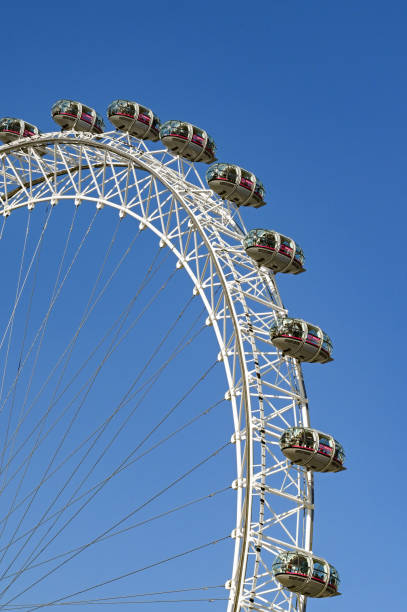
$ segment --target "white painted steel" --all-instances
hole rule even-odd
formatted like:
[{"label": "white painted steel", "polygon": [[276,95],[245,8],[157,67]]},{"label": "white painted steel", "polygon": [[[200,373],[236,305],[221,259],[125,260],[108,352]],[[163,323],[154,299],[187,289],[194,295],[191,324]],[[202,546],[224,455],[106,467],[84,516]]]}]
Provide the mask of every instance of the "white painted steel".
[{"label": "white painted steel", "polygon": [[[100,208],[107,206],[152,231],[175,255],[178,267],[183,267],[192,280],[194,293],[200,295],[208,313],[207,324],[212,325],[219,345],[219,359],[223,361],[227,384],[226,398],[230,399],[234,428],[233,442],[236,448],[236,472],[233,487],[236,491],[236,521],[232,533],[235,543],[229,590],[228,612],[253,610],[286,612],[305,609],[306,599],[284,590],[273,578],[271,567],[275,555],[284,550],[311,550],[313,522],[313,474],[298,466],[292,466],[279,450],[279,437],[285,428],[296,425],[309,426],[308,408],[300,364],[294,359],[282,356],[269,339],[269,328],[278,316],[286,313],[272,271],[259,267],[246,255],[242,242],[246,233],[237,208],[229,202],[223,201],[206,187],[194,165],[168,152],[122,133],[113,132],[97,135],[72,132],[46,134],[0,147],[0,202],[2,215],[7,216],[18,208],[73,199],[76,205],[86,201]],[[45,143],[48,152],[42,158],[38,153]]]}]

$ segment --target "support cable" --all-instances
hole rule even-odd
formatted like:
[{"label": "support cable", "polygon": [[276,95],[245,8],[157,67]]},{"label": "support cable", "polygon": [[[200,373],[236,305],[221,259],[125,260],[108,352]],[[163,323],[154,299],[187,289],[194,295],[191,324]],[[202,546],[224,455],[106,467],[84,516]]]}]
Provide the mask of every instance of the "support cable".
[{"label": "support cable", "polygon": [[[2,378],[0,390],[0,401],[3,393],[5,377],[6,373],[11,341],[12,333],[14,325],[15,306],[19,292],[27,244],[30,227],[31,214],[31,210],[28,210],[26,228],[20,262],[14,303],[14,307],[12,311],[12,322],[10,328],[6,354],[4,362]],[[11,407],[10,407],[7,427],[6,432],[5,442],[3,446],[0,463],[0,474],[2,471],[4,458],[9,431],[11,416]]]},{"label": "support cable", "polygon": [[[218,495],[232,490],[230,486],[228,486],[208,494],[189,501],[181,505],[173,507],[166,511],[123,528],[100,538],[96,544],[115,537],[124,533],[127,533],[133,530],[163,518],[206,500],[212,499]],[[82,546],[79,546],[54,556],[25,568],[24,567],[23,573],[47,564],[81,550]],[[15,572],[7,575],[1,580],[5,580],[14,576],[20,572]]]},{"label": "support cable", "polygon": [[[174,589],[163,591],[140,593],[135,593],[125,596],[114,596],[89,600],[80,600],[69,602],[62,602],[54,604],[50,602],[43,605],[48,606],[59,606],[78,605],[111,604],[143,603],[143,601],[129,601],[132,599],[163,595],[168,595],[201,591],[206,591],[218,589],[225,589],[224,585],[210,585],[206,586]],[[4,608],[6,610],[21,610],[31,606],[39,605],[40,604],[17,604]],[[179,601],[212,601],[223,600],[226,598],[207,598],[209,599],[185,600],[159,600],[162,601],[170,602]]]},{"label": "support cable", "polygon": [[[61,514],[69,507],[81,500],[100,486],[104,486],[108,482],[115,476],[125,470],[145,456],[163,444],[168,440],[191,425],[203,416],[207,414],[214,408],[224,402],[224,397],[198,415],[156,443],[151,447],[139,455],[132,459],[131,458],[135,451],[133,450],[126,458],[118,468],[108,476],[97,483],[80,495],[75,497],[68,502],[61,508],[47,518],[39,522],[33,527],[17,538],[10,542],[4,547],[0,551],[1,552],[33,532],[37,528],[51,520],[56,516]],[[48,476],[47,480],[53,476],[62,466],[76,451],[77,449],[72,453]],[[99,427],[83,442],[76,448],[80,448],[101,428]],[[31,492],[21,503],[22,503],[30,496]],[[153,380],[151,385],[155,384],[155,380]]]},{"label": "support cable", "polygon": [[[50,603],[52,604],[61,602],[65,600],[101,587],[119,581],[147,570],[180,558],[190,554],[204,549],[230,539],[230,534],[198,546],[189,549],[155,562],[102,582],[91,586],[71,594],[66,595]],[[43,604],[35,607],[30,608],[27,612],[33,612],[41,607],[45,607]],[[10,602],[6,602],[7,606]]]},{"label": "support cable", "polygon": [[[28,458],[24,472],[21,478],[15,494],[14,498],[12,502],[11,509],[13,508],[24,481],[33,455],[36,449],[45,422],[44,422],[33,448]],[[14,532],[12,539],[14,538],[17,533],[31,506],[35,498],[35,493],[27,507]],[[83,244],[85,239],[90,231],[98,212],[98,209],[94,215],[76,252],[75,257],[81,248]],[[45,226],[48,222],[50,213],[52,212],[52,206],[47,218]],[[44,228],[41,234],[40,240],[41,242],[44,235]],[[0,559],[0,563],[3,561],[5,552]],[[38,245],[35,251],[36,253],[38,249]],[[48,312],[47,316],[48,318],[49,314]]]},{"label": "support cable", "polygon": [[[63,392],[57,397],[51,408],[56,405],[56,404],[66,392],[80,374],[97,351],[110,334],[115,326],[119,323],[121,317],[125,315],[127,317],[138,296],[151,280],[158,270],[157,267],[150,277],[141,288],[137,295],[132,298],[129,303],[119,316],[115,322],[87,358],[82,365],[64,388]],[[80,330],[76,332],[60,357],[40,389],[30,406],[29,410],[30,412],[38,401],[45,388],[61,363],[66,354],[70,349],[72,344],[75,340],[77,334]],[[43,415],[32,431],[28,435],[23,443],[21,443],[16,453],[11,459],[12,461],[42,422],[46,415]],[[88,319],[92,311],[101,297],[107,286],[107,282],[105,286],[98,296],[88,313],[86,319]],[[13,434],[17,435],[18,431]],[[159,264],[162,265],[163,261]]]},{"label": "support cable", "polygon": [[[119,469],[126,465],[129,460],[144,444],[153,434],[185,400],[207,376],[218,362],[216,360],[199,378],[164,416],[132,451],[120,465]],[[68,502],[69,504],[79,492],[83,485],[89,478],[95,468],[104,456],[125,427],[135,411],[135,408],[122,424],[107,446],[103,450],[94,464],[84,477],[71,496]],[[52,525],[48,529],[24,563],[22,572],[29,562],[32,556],[55,525],[61,514],[59,514]],[[45,546],[34,558],[35,561],[44,550],[66,527],[70,523],[70,519]],[[43,516],[41,520],[45,518],[47,514],[66,487],[64,484],[57,496],[54,500],[49,508]],[[94,442],[92,446],[96,443],[98,439],[102,434],[104,430],[103,429]],[[215,403],[217,406],[223,399]],[[205,411],[206,415],[209,410]],[[172,435],[167,437],[168,440]]]},{"label": "support cable", "polygon": [[[78,407],[50,462],[25,511],[12,537],[12,541],[17,533],[32,504],[45,480],[46,477],[55,459],[63,445],[89,394],[92,387],[103,366],[111,355],[114,344],[124,322],[116,333],[116,337],[112,342],[104,358],[97,368],[90,385],[87,390],[85,395]],[[41,518],[46,516],[65,489],[104,431],[103,429],[96,438],[68,479],[58,493]],[[27,540],[19,550],[0,578],[3,577],[14,563],[34,534],[36,530],[35,528]],[[153,298],[157,297],[158,293],[162,291],[177,271],[175,269],[165,283],[160,288]],[[151,299],[147,306],[143,309],[142,314],[150,306]],[[28,469],[26,467],[25,474]],[[4,552],[1,561],[5,554]]]},{"label": "support cable", "polygon": [[[52,299],[47,311],[37,331],[35,336],[22,364],[21,365],[18,374],[15,378],[9,391],[5,401],[7,401],[10,393],[17,383],[18,381],[18,377],[21,373],[35,345],[40,334],[44,336],[47,323],[52,310],[65,282],[69,275],[72,268],[95,221],[98,211],[97,209],[85,233],[84,234],[80,243],[76,250],[71,262],[57,291]],[[25,414],[23,418],[19,423],[17,429],[13,434],[13,438],[16,436],[21,425],[32,409],[32,405]],[[27,399],[27,392],[23,407],[25,407]],[[65,352],[63,352],[62,359],[65,354]]]},{"label": "support cable", "polygon": [[[177,347],[176,352],[161,366],[138,389],[138,390],[133,393],[131,399],[143,390],[146,386],[153,387],[162,373],[172,360],[177,356],[200,334],[205,327],[203,327],[191,337],[188,341],[183,344],[185,337],[181,340]],[[66,457],[53,472],[50,473],[46,479],[47,481],[51,477],[94,436],[105,425],[103,424],[99,426]],[[17,509],[35,492],[34,488],[18,505],[15,509]],[[186,335],[190,332],[200,318],[200,314],[190,328]],[[10,542],[6,548],[20,539],[19,537],[15,540]],[[4,517],[0,522],[2,522],[8,517]],[[109,479],[105,479],[101,482],[104,482]],[[94,487],[93,487],[88,491],[92,491]]]},{"label": "support cable", "polygon": [[[84,545],[79,550],[50,570],[5,603],[7,605],[41,582],[50,575],[63,566],[92,545],[126,521],[131,517],[157,499],[188,476],[232,444],[230,441],[224,444],[173,481],[129,513],[104,532]],[[86,589],[55,601],[60,601],[65,598],[72,597],[97,587],[115,581],[115,579],[105,583]],[[2,597],[15,580],[12,580],[9,584],[0,594]],[[82,510],[83,504],[69,520],[69,523]],[[228,536],[220,540],[228,539],[231,536]],[[126,574],[118,579],[128,576]],[[150,568],[149,565],[142,569]],[[91,499],[96,495],[97,491],[93,495]],[[141,569],[134,572],[144,571]],[[88,499],[85,504],[90,503]],[[180,555],[176,555],[175,558]]]},{"label": "support cable", "polygon": [[35,250],[33,254],[25,277],[20,289],[7,325],[0,342],[0,350],[3,345],[9,328],[13,319],[23,291],[28,277],[30,273],[32,265],[36,258],[38,250],[45,234],[52,211],[52,206],[49,211],[42,229],[42,231]]},{"label": "support cable", "polygon": [[[8,355],[10,344],[14,321],[14,316],[17,306],[17,304],[20,298],[33,263],[38,260],[45,233],[53,208],[51,207],[47,214],[42,229],[41,234],[30,262],[29,267],[20,291],[17,291],[18,297],[13,310],[13,321],[10,329],[10,333],[8,345],[6,362],[7,364]],[[29,460],[26,469],[21,479],[11,505],[11,509],[13,508],[29,466]],[[0,397],[1,398],[3,391],[5,371],[4,370],[1,388]],[[25,253],[26,240],[28,235],[29,223],[27,221],[27,229],[24,250]],[[3,534],[7,524],[6,522],[2,530],[2,534]],[[21,262],[20,272],[21,272],[24,256]],[[0,564],[4,558],[4,554],[0,560]],[[30,209],[28,219],[30,219],[31,213]],[[4,486],[0,492],[0,495],[4,489]],[[20,283],[20,275],[19,277],[18,286]]]},{"label": "support cable", "polygon": [[[37,258],[37,264],[35,272],[35,277],[30,297],[30,301],[26,318],[24,333],[19,356],[17,372],[17,380],[13,390],[12,402],[12,406],[14,406],[18,381],[21,369],[21,364],[23,360],[23,355],[25,343],[28,331],[28,323],[30,318],[32,305],[38,272],[39,258]],[[68,247],[70,240],[78,208],[75,207],[73,218],[70,226],[63,253],[60,263],[57,276],[52,295],[55,295],[55,293]],[[11,448],[8,453],[8,458],[12,455],[14,448],[15,436],[13,436],[13,440],[11,442]],[[8,481],[7,480],[8,467],[10,462],[8,461],[4,471],[4,482]],[[20,423],[23,410],[23,406],[21,406],[19,415],[17,419],[17,423]],[[9,447],[8,440],[8,429],[7,431],[4,448],[5,450]],[[0,474],[3,474],[3,463],[0,464]],[[2,529],[0,536],[1,537],[3,533]],[[19,428],[17,424],[17,432]]]}]

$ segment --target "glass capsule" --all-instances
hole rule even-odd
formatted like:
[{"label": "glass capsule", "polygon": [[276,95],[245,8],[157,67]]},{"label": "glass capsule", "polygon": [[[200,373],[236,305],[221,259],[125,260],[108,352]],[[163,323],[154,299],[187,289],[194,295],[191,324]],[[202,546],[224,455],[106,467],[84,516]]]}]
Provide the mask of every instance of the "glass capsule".
[{"label": "glass capsule", "polygon": [[206,179],[210,188],[223,198],[233,202],[240,206],[251,206],[257,208],[265,205],[264,197],[265,193],[264,187],[260,180],[252,173],[236,165],[223,163],[216,163],[209,168],[206,174]]}]

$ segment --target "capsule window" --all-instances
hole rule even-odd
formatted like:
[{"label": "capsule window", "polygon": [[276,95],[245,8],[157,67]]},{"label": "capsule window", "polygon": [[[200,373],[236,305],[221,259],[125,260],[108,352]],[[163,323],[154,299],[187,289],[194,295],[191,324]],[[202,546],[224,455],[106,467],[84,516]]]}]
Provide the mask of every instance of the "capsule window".
[{"label": "capsule window", "polygon": [[264,245],[271,248],[275,248],[276,246],[276,237],[274,233],[270,232],[264,232],[260,235],[259,240],[259,244]]},{"label": "capsule window", "polygon": [[122,114],[127,115],[134,118],[135,116],[136,106],[132,103],[128,101],[121,101],[116,112],[118,112]]},{"label": "capsule window", "polygon": [[119,100],[116,100],[110,104],[108,108],[108,116],[113,115],[122,112],[123,105],[123,101]]},{"label": "capsule window", "polygon": [[308,429],[304,429],[301,436],[301,444],[306,448],[314,449],[315,444],[314,437],[312,431]]},{"label": "capsule window", "polygon": [[280,333],[289,335],[298,339],[302,339],[303,332],[301,323],[294,319],[286,319],[282,321],[279,329]]},{"label": "capsule window", "polygon": [[291,441],[292,437],[291,432],[292,431],[288,430],[281,435],[280,442],[281,445],[284,446],[288,445]]},{"label": "capsule window", "polygon": [[309,334],[319,339],[321,338],[322,334],[320,328],[310,324],[308,324],[308,334]]},{"label": "capsule window", "polygon": [[300,322],[294,321],[293,321],[288,325],[288,329],[291,334],[292,335],[300,339],[302,338],[303,332],[302,326]]},{"label": "capsule window", "polygon": [[79,111],[79,107],[77,102],[66,100],[61,100],[54,105],[53,110],[53,114],[68,114],[77,117]]},{"label": "capsule window", "polygon": [[322,347],[325,351],[330,352],[332,348],[332,345],[328,344],[326,341],[323,341]]},{"label": "capsule window", "polygon": [[33,135],[37,133],[38,133],[38,129],[34,126],[28,123],[24,123],[24,135]]},{"label": "capsule window", "polygon": [[280,444],[283,446],[287,446],[292,444],[299,432],[298,428],[290,428],[283,432],[283,433],[280,439]]},{"label": "capsule window", "polygon": [[217,174],[218,174],[217,169],[216,167],[210,167],[207,172],[206,174],[206,178],[208,182],[216,178]]},{"label": "capsule window", "polygon": [[231,165],[227,167],[227,180],[233,183],[236,183],[237,179],[237,170],[235,166]]},{"label": "capsule window", "polygon": [[285,559],[281,558],[282,557],[277,557],[273,564],[273,570],[276,574],[283,573],[285,570]]},{"label": "capsule window", "polygon": [[319,440],[318,451],[323,454],[329,456],[333,453],[332,452],[333,443],[331,438],[327,436],[320,434],[319,435]]},{"label": "capsule window", "polygon": [[345,455],[344,450],[341,444],[336,441],[335,442],[335,448],[334,459],[341,463],[344,463]]},{"label": "capsule window", "polygon": [[266,230],[259,229],[255,230],[251,230],[247,235],[245,241],[246,248],[253,245],[265,246],[271,248],[275,247],[276,239],[274,233]]},{"label": "capsule window", "polygon": [[71,105],[66,107],[66,112],[67,112],[73,115],[78,116],[79,112],[79,104],[75,102],[72,102]]},{"label": "capsule window", "polygon": [[329,585],[335,587],[336,589],[339,583],[339,575],[337,570],[333,566],[329,564],[330,572]]},{"label": "capsule window", "polygon": [[164,137],[171,134],[173,130],[173,125],[171,125],[175,122],[170,121],[161,126],[160,133],[160,137]]},{"label": "capsule window", "polygon": [[320,329],[312,325],[308,324],[307,343],[312,344],[316,346],[320,346],[322,333]]},{"label": "capsule window", "polygon": [[322,348],[328,352],[331,352],[333,347],[332,344],[332,342],[330,338],[327,334],[323,333],[323,337]]},{"label": "capsule window", "polygon": [[307,557],[302,555],[292,554],[287,558],[287,562],[286,571],[294,573],[298,573],[304,575],[308,575],[309,566]]},{"label": "capsule window", "polygon": [[325,582],[327,581],[327,573],[325,563],[322,562],[317,560],[314,560],[313,565],[313,578],[317,578],[315,579]]},{"label": "capsule window", "polygon": [[232,167],[225,164],[218,164],[214,166],[212,166],[215,178],[219,177],[222,178],[227,178],[229,174],[229,169]]},{"label": "capsule window", "polygon": [[280,250],[283,254],[285,253],[291,256],[293,248],[292,247],[292,240],[284,236],[280,236]]},{"label": "capsule window", "polygon": [[291,428],[286,431],[281,439],[282,443],[291,446],[303,446],[303,430],[299,428]]},{"label": "capsule window", "polygon": [[297,244],[295,248],[295,253],[294,257],[295,259],[296,260],[302,264],[304,260],[304,254],[302,249]]},{"label": "capsule window", "polygon": [[87,105],[82,105],[82,114],[86,114],[92,116],[93,114],[93,110],[89,107],[85,106]]},{"label": "capsule window", "polygon": [[7,130],[15,132],[19,134],[21,133],[21,124],[20,120],[16,119],[10,119],[8,123]]},{"label": "capsule window", "polygon": [[203,131],[198,129],[194,127],[193,129],[192,142],[194,142],[203,146],[204,140],[204,138]]},{"label": "capsule window", "polygon": [[253,245],[257,243],[258,239],[258,232],[255,230],[251,230],[244,238],[244,245],[245,249],[246,249],[253,246]]},{"label": "capsule window", "polygon": [[173,134],[180,135],[185,135],[187,138],[189,133],[188,130],[188,124],[181,122],[177,120],[171,120],[163,124],[160,131],[161,137]]},{"label": "capsule window", "polygon": [[273,564],[273,570],[276,574],[287,573],[300,574],[306,576],[308,575],[309,565],[307,557],[303,555],[299,555],[298,553],[292,553],[286,552],[280,554],[275,560]]},{"label": "capsule window", "polygon": [[261,199],[263,199],[265,194],[265,190],[263,184],[258,180],[256,180],[256,183],[254,191]]},{"label": "capsule window", "polygon": [[103,118],[99,115],[96,116],[95,127],[96,127],[102,130],[103,130],[104,126]]},{"label": "capsule window", "polygon": [[150,125],[151,119],[151,111],[145,107],[143,106],[139,106],[139,109],[138,120],[148,125]]},{"label": "capsule window", "polygon": [[253,182],[255,182],[255,179],[250,172],[247,171],[242,169],[241,172],[241,177],[240,184],[245,187],[249,189],[253,189]]},{"label": "capsule window", "polygon": [[176,129],[175,130],[178,135],[188,138],[189,136],[189,127],[187,123],[179,123],[176,127]]},{"label": "capsule window", "polygon": [[78,107],[77,103],[74,102],[69,100],[64,100],[64,99],[55,103],[53,107],[52,108],[52,114],[64,113],[68,113],[77,115],[78,111]]}]

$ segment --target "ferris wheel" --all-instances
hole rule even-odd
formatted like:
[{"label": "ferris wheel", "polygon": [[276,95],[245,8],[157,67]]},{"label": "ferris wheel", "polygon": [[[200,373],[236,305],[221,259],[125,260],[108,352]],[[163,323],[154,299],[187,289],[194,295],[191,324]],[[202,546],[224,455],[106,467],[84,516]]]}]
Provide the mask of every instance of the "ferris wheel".
[{"label": "ferris wheel", "polygon": [[[319,326],[289,317],[276,285],[276,273],[303,273],[305,256],[294,240],[274,230],[245,229],[239,207],[265,205],[265,188],[254,174],[233,164],[215,162],[215,143],[205,130],[179,120],[162,123],[149,108],[121,99],[109,105],[108,117],[117,129],[106,133],[101,115],[79,102],[60,100],[51,112],[62,131],[43,134],[34,126],[14,117],[0,120],[0,201],[3,218],[0,236],[4,280],[1,304],[0,353],[0,500],[0,610],[33,610],[64,605],[82,609],[137,604],[167,610],[183,603],[194,609],[210,602],[213,610],[305,611],[307,598],[339,595],[339,577],[335,568],[312,551],[314,502],[313,471],[334,472],[344,470],[344,450],[332,436],[311,428],[300,362],[331,362],[332,343]],[[204,179],[200,161],[211,165]]]}]

